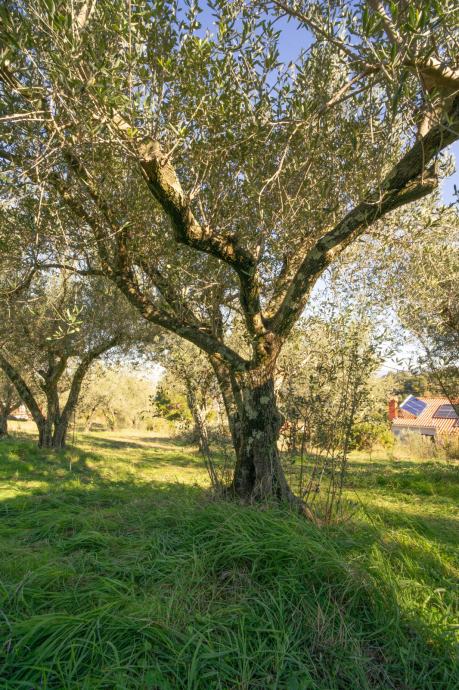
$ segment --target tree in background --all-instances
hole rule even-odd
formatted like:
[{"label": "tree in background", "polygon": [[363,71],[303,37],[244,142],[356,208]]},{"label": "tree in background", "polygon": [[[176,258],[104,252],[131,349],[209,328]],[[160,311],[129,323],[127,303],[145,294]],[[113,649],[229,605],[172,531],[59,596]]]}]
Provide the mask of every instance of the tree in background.
[{"label": "tree in background", "polygon": [[154,396],[151,397],[152,416],[161,418],[169,422],[186,425],[189,425],[192,419],[191,413],[187,404],[186,396],[183,390],[183,382],[179,381],[174,374],[170,372],[166,372],[162,378]]},{"label": "tree in background", "polygon": [[21,401],[16,389],[7,376],[6,377],[0,369],[0,438],[8,435],[8,416],[20,405]]},{"label": "tree in background", "polygon": [[161,343],[155,348],[154,357],[166,370],[167,374],[158,390],[157,396],[166,390],[169,395],[170,385],[173,381],[173,388],[184,395],[193,421],[193,438],[198,444],[200,452],[208,456],[210,450],[209,441],[208,417],[216,403],[219,394],[215,372],[205,354],[192,344],[171,335],[162,339]]},{"label": "tree in background", "polygon": [[150,399],[154,394],[154,385],[135,373],[135,368],[128,369],[124,366],[107,366],[97,361],[91,369],[85,381],[76,410],[76,418],[86,431],[90,430],[96,420],[103,420],[112,431],[118,428],[138,428],[149,416]]},{"label": "tree in background", "polygon": [[[404,228],[401,222],[397,238],[390,246],[384,247],[377,243],[369,246],[365,260],[358,265],[350,264],[347,268],[347,276],[352,271],[356,283],[366,282],[375,302],[383,305],[382,316],[389,311],[393,313],[396,323],[398,346],[401,350],[405,344],[415,345],[416,355],[410,366],[410,371],[401,371],[390,376],[393,380],[393,394],[399,397],[410,395],[435,395],[446,396],[453,400],[459,396],[459,314],[457,305],[459,297],[459,217],[457,208],[438,205],[426,201],[405,218]],[[429,234],[424,233],[427,226],[430,230]]]},{"label": "tree in background", "polygon": [[409,395],[420,396],[428,395],[432,393],[432,382],[428,372],[424,373],[415,373],[408,371],[401,371],[390,373],[385,377],[388,385],[388,396],[396,397],[401,401]]},{"label": "tree in background", "polygon": [[[350,432],[359,414],[364,414],[369,406],[371,378],[380,363],[377,351],[377,342],[370,323],[348,312],[336,314],[327,319],[317,316],[300,321],[295,331],[295,337],[286,349],[280,363],[281,374],[279,395],[282,402],[281,406],[285,419],[297,427],[296,434],[300,437],[303,448],[328,450],[332,455],[348,446]],[[298,450],[298,442],[292,438],[292,445]]]},{"label": "tree in background", "polygon": [[[15,387],[17,394],[27,406],[37,426],[39,434],[39,445],[43,447],[60,448],[64,446],[69,423],[78,401],[82,383],[92,363],[110,350],[130,343],[134,323],[121,299],[115,297],[112,289],[96,280],[83,282],[73,275],[62,271],[35,276],[26,290],[3,301],[3,318],[0,327],[0,368]],[[65,404],[61,399],[66,391]],[[112,311],[115,298],[116,312]]]},{"label": "tree in background", "polygon": [[459,231],[459,217],[453,212],[444,241],[437,243],[424,243],[415,247],[406,257],[406,261],[399,266],[398,278],[400,289],[400,293],[397,305],[397,313],[406,330],[410,330],[420,343],[424,351],[420,364],[429,372],[432,385],[456,404],[459,397]]},{"label": "tree in background", "polygon": [[[347,252],[346,259],[333,273],[332,281],[335,291],[339,290],[349,301],[353,293],[365,292],[372,302],[376,322],[390,324],[387,335],[392,344],[392,358],[399,371],[387,375],[387,380],[393,385],[388,394],[402,399],[409,395],[430,395],[445,396],[455,400],[459,395],[459,315],[457,307],[459,292],[459,213],[455,205],[447,206],[430,197],[393,219],[394,229],[393,239],[389,245],[379,231],[364,241],[364,255],[355,250]],[[411,360],[407,366],[407,356]]]},{"label": "tree in background", "polygon": [[[199,5],[190,2],[185,11],[173,1],[140,4],[65,0],[58,5],[40,0],[5,1],[3,5],[2,106],[4,174],[15,190],[18,182],[27,178],[38,220],[45,211],[58,218],[51,237],[36,222],[37,242],[46,248],[38,254],[86,273],[105,274],[127,297],[146,319],[193,343],[207,354],[221,386],[237,456],[232,491],[245,499],[294,500],[279,460],[277,444],[282,419],[276,404],[274,379],[278,358],[319,277],[354,242],[388,214],[433,192],[442,174],[441,152],[459,137],[457,45],[450,28],[458,25],[457,2],[303,2],[208,3],[215,19],[215,36],[202,36]],[[306,47],[290,67],[280,63],[277,17],[287,15],[303,32]],[[241,315],[245,333],[240,350],[228,344],[234,318]]]},{"label": "tree in background", "polygon": [[312,500],[320,504],[321,517],[329,521],[339,509],[346,471],[349,451],[356,447],[356,429],[372,415],[372,378],[380,363],[381,336],[376,334],[368,316],[346,310],[338,311],[334,306],[332,312],[313,315],[297,324],[292,338],[282,355],[279,365],[279,391],[280,407],[285,419],[283,433],[292,467],[289,469],[292,481],[298,486],[298,493],[306,500],[312,511]]}]

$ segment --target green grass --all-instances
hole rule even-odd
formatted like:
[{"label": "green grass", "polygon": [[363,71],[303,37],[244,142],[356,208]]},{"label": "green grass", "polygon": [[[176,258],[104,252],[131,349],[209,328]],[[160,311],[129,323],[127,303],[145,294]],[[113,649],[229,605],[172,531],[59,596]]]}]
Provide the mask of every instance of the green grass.
[{"label": "green grass", "polygon": [[457,593],[459,562],[458,470],[441,463],[392,462],[380,458],[370,463],[360,456],[353,458],[347,493],[349,518],[338,526],[320,529],[286,510],[253,508],[213,501],[206,489],[206,472],[194,450],[148,434],[133,436],[95,434],[78,437],[78,446],[62,453],[42,452],[26,438],[0,442],[0,690],[272,690],[382,690],[455,690],[459,687]]}]

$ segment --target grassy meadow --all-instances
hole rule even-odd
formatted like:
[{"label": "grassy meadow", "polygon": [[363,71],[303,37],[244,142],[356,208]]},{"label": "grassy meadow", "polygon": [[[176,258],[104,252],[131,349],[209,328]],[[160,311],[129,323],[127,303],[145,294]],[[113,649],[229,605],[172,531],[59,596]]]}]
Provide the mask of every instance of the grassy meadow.
[{"label": "grassy meadow", "polygon": [[392,690],[457,690],[459,686],[458,648],[459,498],[459,469],[455,464],[386,459],[381,453],[370,460],[360,453],[352,457],[347,492],[347,518],[339,525],[319,528],[285,509],[248,507],[214,500],[208,491],[206,470],[195,449],[148,433],[77,434],[75,445],[60,453],[40,451],[26,433],[0,443],[0,690]]}]

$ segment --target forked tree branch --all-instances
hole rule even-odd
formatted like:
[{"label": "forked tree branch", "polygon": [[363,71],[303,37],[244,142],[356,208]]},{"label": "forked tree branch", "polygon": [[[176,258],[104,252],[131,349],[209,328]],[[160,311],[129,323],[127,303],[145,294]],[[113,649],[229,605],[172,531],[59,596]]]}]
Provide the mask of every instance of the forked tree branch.
[{"label": "forked tree branch", "polygon": [[74,409],[77,404],[83,380],[89,368],[94,361],[96,359],[109,350],[117,346],[121,341],[121,336],[113,336],[115,337],[101,343],[90,350],[83,356],[75,371],[72,379],[68,396],[60,417],[60,422],[67,424]]},{"label": "forked tree branch", "polygon": [[[106,244],[106,230],[103,223],[89,214],[81,203],[75,200],[68,187],[63,181],[59,180],[55,187],[69,206],[95,232],[101,263],[106,276],[115,283],[127,298],[140,312],[149,321],[180,335],[210,354],[221,357],[230,364],[238,369],[246,367],[246,362],[230,348],[226,346],[202,327],[196,324],[196,320],[188,321],[177,317],[161,309],[145,296],[138,285],[133,273],[131,263],[123,251],[112,259],[109,255]],[[93,189],[93,201],[98,200]],[[150,275],[152,281],[155,285],[154,275]],[[124,245],[118,243],[118,251]],[[164,285],[160,284],[158,288],[160,292]],[[173,301],[169,290],[168,297]],[[89,274],[93,271],[89,270],[85,274]],[[108,231],[112,231],[111,224]],[[117,232],[122,232],[118,227]],[[82,272],[78,268],[76,272]]]},{"label": "forked tree branch", "polygon": [[162,153],[159,141],[149,140],[139,145],[138,151],[141,170],[151,192],[171,220],[176,241],[210,255],[222,261],[235,270],[240,282],[240,299],[249,332],[253,336],[262,335],[264,331],[261,313],[259,282],[257,272],[257,258],[240,244],[236,235],[227,233],[220,235],[213,229],[198,222],[192,211],[189,200],[184,193],[176,171],[168,157]]},{"label": "forked tree branch", "polygon": [[283,299],[267,324],[278,336],[286,336],[304,308],[305,299],[318,278],[331,262],[372,224],[393,210],[429,194],[438,186],[438,180],[433,170],[426,167],[436,155],[459,138],[459,94],[454,100],[451,108],[439,124],[433,127],[422,139],[418,140],[392,169],[386,177],[379,190],[368,195],[366,199],[355,207],[332,229],[320,238],[304,258],[290,283],[285,280],[285,275],[281,277],[285,284],[283,292],[275,289],[276,300]]},{"label": "forked tree branch", "polygon": [[236,370],[243,371],[248,368],[248,362],[229,347],[219,340],[205,327],[196,325],[196,322],[189,322],[183,318],[179,318],[161,309],[150,300],[140,288],[131,270],[116,274],[111,278],[128,300],[142,315],[145,319],[174,333],[184,338],[197,346],[208,354],[225,362]]}]

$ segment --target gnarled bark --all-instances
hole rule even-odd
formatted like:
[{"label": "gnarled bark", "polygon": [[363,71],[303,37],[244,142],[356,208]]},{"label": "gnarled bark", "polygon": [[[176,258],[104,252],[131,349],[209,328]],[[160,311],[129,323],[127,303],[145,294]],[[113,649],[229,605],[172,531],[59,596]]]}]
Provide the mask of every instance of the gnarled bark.
[{"label": "gnarled bark", "polygon": [[233,494],[245,500],[254,501],[274,499],[281,501],[292,502],[294,497],[289,487],[282,467],[277,443],[283,419],[277,407],[272,373],[263,371],[254,371],[244,376],[240,382],[241,396],[240,443],[232,486]]}]

